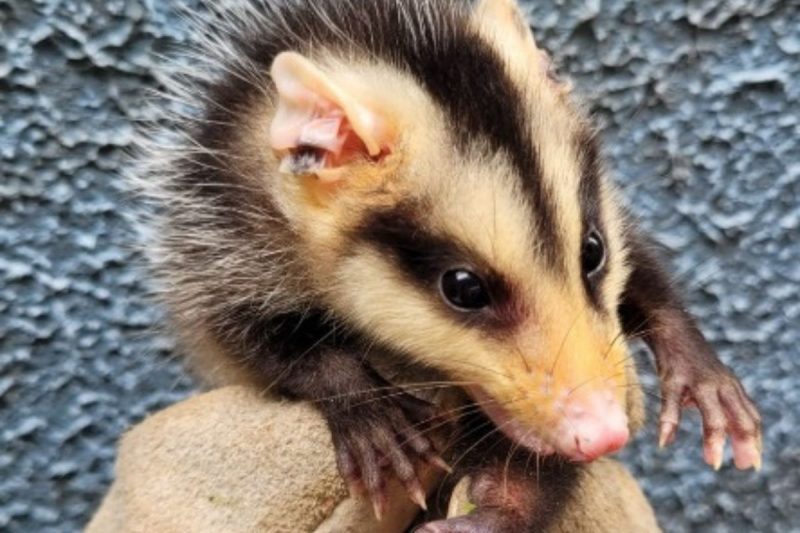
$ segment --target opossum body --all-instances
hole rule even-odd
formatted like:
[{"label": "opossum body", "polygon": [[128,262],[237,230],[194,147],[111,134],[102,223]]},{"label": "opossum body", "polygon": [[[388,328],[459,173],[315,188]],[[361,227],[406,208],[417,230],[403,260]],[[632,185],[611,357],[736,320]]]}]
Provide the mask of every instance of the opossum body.
[{"label": "opossum body", "polygon": [[[636,374],[624,348],[624,338],[640,335],[653,350],[662,380],[661,443],[673,439],[683,404],[695,403],[703,414],[706,461],[719,468],[725,436],[730,435],[738,468],[760,466],[759,415],[738,381],[719,360],[677,298],[666,275],[622,208],[603,170],[596,136],[511,1],[316,0],[254,1],[208,7],[211,21],[197,22],[196,36],[202,43],[185,69],[173,65],[167,95],[174,113],[145,140],[144,170],[136,179],[151,208],[144,218],[145,247],[163,298],[191,351],[204,354],[203,365],[222,376],[236,376],[290,398],[314,401],[329,422],[343,477],[366,490],[379,514],[385,505],[382,488],[386,475],[397,475],[417,503],[426,505],[415,471],[421,460],[444,467],[440,452],[457,459],[454,476],[470,468],[484,481],[503,474],[519,497],[500,499],[490,490],[469,518],[426,525],[430,531],[538,528],[566,494],[573,466],[620,449],[637,423]],[[411,393],[436,386],[458,388],[475,402],[458,410],[462,453],[434,449],[427,433],[437,425],[433,407]],[[426,369],[444,380],[401,387],[385,379],[370,361]],[[541,476],[559,490],[536,491],[536,476],[527,475],[532,454]],[[528,461],[515,460],[522,449]]]}]

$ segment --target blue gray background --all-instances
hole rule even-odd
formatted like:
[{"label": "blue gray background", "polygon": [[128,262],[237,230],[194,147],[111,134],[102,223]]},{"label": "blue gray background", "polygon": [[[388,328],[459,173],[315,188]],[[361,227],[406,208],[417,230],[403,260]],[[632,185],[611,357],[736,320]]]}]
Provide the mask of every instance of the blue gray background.
[{"label": "blue gray background", "polygon": [[[652,423],[624,456],[641,480],[667,531],[800,531],[800,370],[798,329],[800,273],[800,5],[797,0],[575,0],[541,0],[525,3],[541,44],[548,48],[590,102],[607,141],[609,159],[635,211],[673,253],[675,271],[683,281],[691,305],[725,361],[735,369],[762,408],[766,430],[766,461],[762,473],[736,472],[728,463],[718,474],[702,465],[699,418],[689,416],[674,447],[658,451]],[[0,515],[0,531],[74,531],[83,527],[113,476],[114,444],[125,427],[188,394],[194,387],[173,358],[170,340],[151,331],[160,321],[159,310],[147,302],[130,244],[133,236],[122,214],[131,206],[120,190],[120,175],[147,88],[157,87],[153,56],[186,39],[183,25],[175,14],[174,2],[154,0],[0,0]],[[650,376],[645,384],[655,394],[658,385]]]}]

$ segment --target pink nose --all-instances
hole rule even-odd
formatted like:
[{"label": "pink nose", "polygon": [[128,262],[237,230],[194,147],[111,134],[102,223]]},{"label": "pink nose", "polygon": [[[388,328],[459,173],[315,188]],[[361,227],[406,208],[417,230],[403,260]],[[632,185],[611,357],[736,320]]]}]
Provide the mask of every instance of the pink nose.
[{"label": "pink nose", "polygon": [[588,462],[618,450],[625,445],[629,437],[627,416],[610,391],[598,391],[588,395],[568,400],[563,410],[565,416],[558,427],[556,447],[559,453],[574,461]]}]

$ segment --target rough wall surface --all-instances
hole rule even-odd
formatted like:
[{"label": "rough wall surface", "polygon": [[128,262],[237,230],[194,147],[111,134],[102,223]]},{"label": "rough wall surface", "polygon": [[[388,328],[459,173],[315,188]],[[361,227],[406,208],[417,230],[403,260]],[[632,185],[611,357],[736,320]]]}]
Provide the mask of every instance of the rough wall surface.
[{"label": "rough wall surface", "polygon": [[[607,140],[609,160],[638,215],[674,253],[674,266],[708,335],[760,404],[766,423],[766,462],[761,474],[736,472],[729,465],[716,474],[702,465],[698,417],[688,417],[676,445],[665,451],[657,450],[652,425],[626,453],[668,531],[800,531],[800,353],[800,241],[800,2],[796,0],[575,0],[537,0],[526,4],[538,36],[590,101]],[[126,426],[187,394],[193,387],[171,356],[171,342],[150,331],[159,321],[158,311],[148,304],[129,244],[132,236],[122,213],[130,202],[119,191],[120,172],[146,89],[156,86],[153,55],[184,39],[183,27],[170,0],[0,0],[0,509],[0,531],[76,531],[84,525],[111,480],[115,441]],[[653,377],[645,382],[656,393]],[[658,403],[651,403],[651,422]]]}]

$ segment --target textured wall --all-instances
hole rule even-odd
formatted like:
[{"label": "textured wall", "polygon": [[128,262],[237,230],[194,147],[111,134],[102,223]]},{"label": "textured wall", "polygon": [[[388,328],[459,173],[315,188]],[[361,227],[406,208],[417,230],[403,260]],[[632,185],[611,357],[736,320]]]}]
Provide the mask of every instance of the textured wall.
[{"label": "textured wall", "polygon": [[[675,447],[658,452],[652,427],[626,453],[669,531],[800,530],[800,369],[798,324],[800,271],[800,3],[796,0],[605,0],[539,0],[528,3],[538,35],[590,99],[606,135],[610,160],[638,214],[675,253],[675,267],[689,291],[690,302],[725,361],[734,367],[762,407],[766,428],[766,464],[761,474],[735,472],[730,466],[715,474],[702,465],[698,418],[690,416]],[[192,387],[170,356],[170,343],[149,330],[159,322],[157,311],[147,304],[128,246],[132,236],[121,213],[129,202],[119,192],[120,171],[145,90],[156,85],[152,55],[184,37],[169,0],[0,0],[0,424],[0,529],[7,531],[76,530],[85,522],[111,479],[115,440],[127,425],[185,395]]]}]

